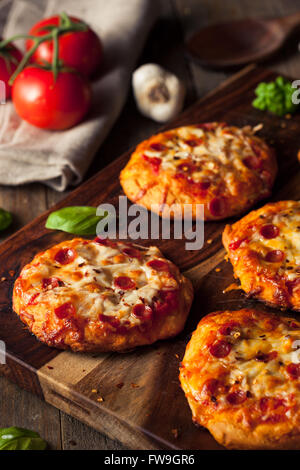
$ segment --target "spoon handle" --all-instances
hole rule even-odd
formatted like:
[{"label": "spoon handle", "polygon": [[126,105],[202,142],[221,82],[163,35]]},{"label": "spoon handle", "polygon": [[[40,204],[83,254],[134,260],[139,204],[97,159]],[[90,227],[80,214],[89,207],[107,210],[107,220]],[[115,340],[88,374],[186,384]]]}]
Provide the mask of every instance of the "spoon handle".
[{"label": "spoon handle", "polygon": [[296,27],[300,26],[300,11],[294,13],[283,17],[278,19],[278,21],[281,25],[286,31],[288,33],[292,32]]}]

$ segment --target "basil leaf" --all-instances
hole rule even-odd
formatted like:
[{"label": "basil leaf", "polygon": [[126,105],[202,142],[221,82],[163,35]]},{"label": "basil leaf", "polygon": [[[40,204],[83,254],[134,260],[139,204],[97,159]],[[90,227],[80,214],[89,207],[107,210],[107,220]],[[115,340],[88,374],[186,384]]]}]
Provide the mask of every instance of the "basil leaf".
[{"label": "basil leaf", "polygon": [[43,450],[47,447],[47,443],[36,432],[22,428],[17,427],[1,428],[0,431],[0,450]]},{"label": "basil leaf", "polygon": [[275,81],[266,83],[262,81],[255,90],[256,98],[252,103],[253,107],[257,108],[261,110],[267,110],[272,112],[280,116],[297,111],[299,106],[293,103],[292,97],[295,90],[292,87],[291,83],[283,77],[278,76]]},{"label": "basil leaf", "polygon": [[97,210],[95,207],[83,206],[69,206],[71,207],[66,207],[50,214],[46,222],[46,228],[55,230],[59,230],[78,235],[96,235],[96,229],[97,225],[100,220],[108,215],[107,211],[102,217],[96,215]]},{"label": "basil leaf", "polygon": [[2,231],[9,227],[11,225],[12,221],[12,214],[9,212],[5,210],[0,208],[0,231]]}]

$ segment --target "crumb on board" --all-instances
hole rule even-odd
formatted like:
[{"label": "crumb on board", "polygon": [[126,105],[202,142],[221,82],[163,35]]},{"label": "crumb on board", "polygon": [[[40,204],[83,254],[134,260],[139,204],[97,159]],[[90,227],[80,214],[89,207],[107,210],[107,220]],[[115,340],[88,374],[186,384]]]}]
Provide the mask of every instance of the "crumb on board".
[{"label": "crumb on board", "polygon": [[124,382],[119,382],[121,383],[116,384],[116,387],[120,389],[124,386]]},{"label": "crumb on board", "polygon": [[100,397],[97,398],[98,403],[99,402],[103,402],[104,400],[104,398],[100,396]]},{"label": "crumb on board", "polygon": [[179,359],[179,355],[177,354],[175,354],[176,359]]},{"label": "crumb on board", "polygon": [[214,241],[212,239],[208,239],[207,242],[207,244],[210,244]]},{"label": "crumb on board", "polygon": [[139,385],[134,383],[131,383],[131,387],[134,388],[139,388]]},{"label": "crumb on board", "polygon": [[220,272],[221,270],[221,268],[217,268],[216,267],[215,272]]},{"label": "crumb on board", "polygon": [[9,274],[12,278],[15,274],[15,271],[11,270],[10,269]]},{"label": "crumb on board", "polygon": [[171,430],[172,433],[174,438],[177,439],[179,435],[179,432],[177,428],[175,428]]},{"label": "crumb on board", "polygon": [[97,393],[97,389],[92,389],[91,392],[93,393]]},{"label": "crumb on board", "polygon": [[259,131],[263,128],[263,123],[261,123],[257,124],[257,125],[253,127],[253,132],[255,133]]},{"label": "crumb on board", "polygon": [[53,370],[54,368],[55,367],[51,366],[48,365],[47,367],[48,369]]},{"label": "crumb on board", "polygon": [[6,277],[2,277],[1,279],[1,283],[2,282],[6,281]]}]

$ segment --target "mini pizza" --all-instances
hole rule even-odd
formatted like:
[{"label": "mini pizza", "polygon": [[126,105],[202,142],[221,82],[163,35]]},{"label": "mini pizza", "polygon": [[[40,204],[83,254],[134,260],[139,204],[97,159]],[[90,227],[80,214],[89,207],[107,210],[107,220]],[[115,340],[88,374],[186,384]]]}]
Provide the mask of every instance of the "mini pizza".
[{"label": "mini pizza", "polygon": [[174,336],[183,329],[193,299],[193,291],[190,281],[180,274],[179,270],[173,263],[164,258],[158,248],[154,247],[145,248],[126,243],[97,238],[93,241],[76,238],[57,245],[35,256],[31,263],[24,267],[15,283],[13,295],[13,306],[15,311],[33,334],[40,340],[50,346],[77,351],[87,351],[98,352],[127,350],[140,345],[150,344],[158,340]]},{"label": "mini pizza", "polygon": [[186,349],[180,371],[180,381],[191,409],[194,423],[207,428],[219,443],[229,448],[242,449],[300,449],[300,349],[300,322],[292,319],[252,309],[245,309],[238,311],[216,312],[208,315],[201,320]]},{"label": "mini pizza", "polygon": [[223,235],[223,242],[234,270],[235,277],[239,278],[242,288],[248,296],[254,297],[278,308],[289,308],[300,312],[300,201],[282,201],[274,203],[270,203],[259,209],[250,213],[231,226],[226,225]]},{"label": "mini pizza", "polygon": [[196,204],[204,204],[204,220],[218,220],[242,213],[259,200],[269,195],[277,172],[275,155],[265,142],[254,134],[259,127],[253,129],[249,126],[241,128],[220,123],[206,123],[181,127],[158,134],[143,142],[138,146],[120,176],[121,186],[129,199],[163,216],[170,213],[170,206],[178,206],[181,212],[184,204],[192,204],[193,218],[197,218]]}]

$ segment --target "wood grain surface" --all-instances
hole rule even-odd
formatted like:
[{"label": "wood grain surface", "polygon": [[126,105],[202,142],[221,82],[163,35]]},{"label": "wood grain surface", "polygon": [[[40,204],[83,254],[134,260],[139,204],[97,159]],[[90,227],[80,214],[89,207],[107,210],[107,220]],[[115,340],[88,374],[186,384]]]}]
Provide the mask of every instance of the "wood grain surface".
[{"label": "wood grain surface", "polygon": [[[186,59],[183,53],[183,37],[187,38],[197,28],[218,22],[250,16],[270,17],[290,14],[300,9],[300,0],[272,0],[264,3],[259,0],[229,0],[225,3],[221,0],[163,0],[163,12],[162,16],[150,35],[139,63],[152,61],[157,62],[177,73],[185,83],[188,89],[186,106],[192,103],[196,97],[201,97],[220,83],[233,72],[221,72],[209,71]],[[0,426],[18,425],[38,430],[49,443],[51,448],[76,449],[106,449],[111,450],[123,448],[121,444],[110,439],[42,401],[36,396],[22,390],[5,379],[0,377]],[[88,175],[92,175],[128,148],[157,130],[159,125],[139,115],[137,111],[131,93],[123,112],[106,141],[97,154]],[[33,184],[15,188],[9,187],[0,187],[0,205],[12,211],[15,216],[15,221],[10,233],[20,228],[64,197],[66,193],[62,194],[38,184]],[[300,64],[295,37],[286,46],[282,52],[265,65],[275,70],[299,79],[300,73]],[[280,188],[279,198],[289,197],[289,186]],[[190,268],[189,272],[191,277],[197,279],[197,269]],[[222,254],[216,245],[215,250],[221,260]],[[6,238],[9,233],[4,233],[0,239]],[[4,24],[5,16],[0,21],[0,26]],[[298,177],[295,174],[292,180]]]},{"label": "wood grain surface", "polygon": [[[2,340],[6,343],[8,360],[6,366],[0,366],[0,372],[22,387],[38,395],[46,401],[74,416],[110,437],[119,439],[126,446],[137,449],[215,449],[220,448],[206,431],[197,429],[193,426],[187,404],[178,382],[178,366],[188,339],[201,317],[211,311],[226,308],[238,309],[255,303],[247,300],[239,290],[223,294],[224,289],[233,282],[232,268],[223,259],[224,253],[221,243],[221,236],[225,222],[205,223],[205,244],[201,250],[186,251],[184,240],[157,240],[155,244],[193,280],[196,296],[185,330],[175,339],[140,348],[128,354],[107,354],[92,356],[59,351],[43,345],[27,332],[23,325],[12,311],[11,296],[14,281],[23,266],[38,252],[71,236],[61,232],[50,231],[45,228],[46,212],[12,236],[0,246],[0,256],[2,263],[0,270],[1,287],[0,294],[0,327]],[[172,127],[196,122],[223,121],[236,125],[253,125],[262,122],[263,128],[260,134],[276,149],[279,171],[271,200],[286,198],[296,199],[300,197],[300,176],[297,156],[300,127],[300,115],[290,119],[277,117],[254,109],[251,104],[257,83],[274,79],[277,75],[265,69],[249,66],[224,83],[215,91],[192,106],[167,127]],[[98,206],[101,202],[112,203],[118,209],[118,197],[122,192],[118,179],[119,173],[131,155],[128,151],[57,204],[55,208],[71,205],[89,205]],[[143,240],[144,244],[152,244],[152,240]]]}]

